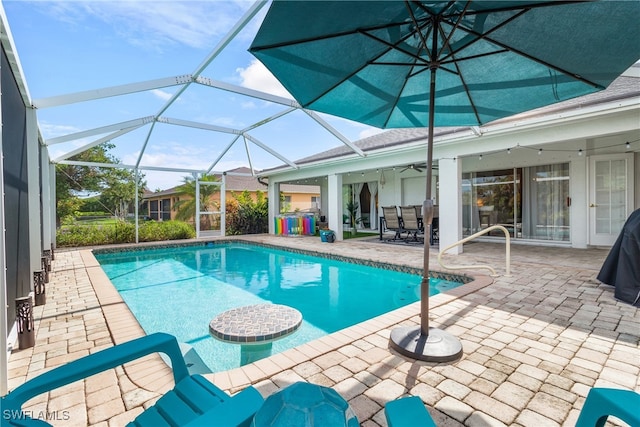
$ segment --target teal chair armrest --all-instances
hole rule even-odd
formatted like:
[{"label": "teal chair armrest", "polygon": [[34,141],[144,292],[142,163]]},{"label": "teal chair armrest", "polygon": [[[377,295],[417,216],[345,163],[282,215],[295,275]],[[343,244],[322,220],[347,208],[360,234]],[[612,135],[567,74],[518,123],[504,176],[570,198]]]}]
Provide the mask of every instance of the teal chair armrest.
[{"label": "teal chair armrest", "polygon": [[208,411],[185,427],[213,426],[222,427],[249,427],[255,414],[263,404],[264,400],[260,393],[254,388],[250,386]]},{"label": "teal chair armrest", "polygon": [[38,395],[74,382],[153,353],[160,352],[164,353],[170,358],[174,377],[176,383],[189,375],[177,341],[172,335],[161,333],[155,333],[94,353],[46,372],[28,381],[0,399],[3,411],[19,411],[23,403]]},{"label": "teal chair armrest", "polygon": [[607,420],[608,416],[614,416],[627,423],[631,426],[640,426],[640,394],[630,390],[606,388],[592,388],[589,392],[582,408],[575,427],[603,427]]},{"label": "teal chair armrest", "polygon": [[389,427],[436,427],[435,423],[419,397],[414,396],[403,398],[385,403],[385,415]]}]

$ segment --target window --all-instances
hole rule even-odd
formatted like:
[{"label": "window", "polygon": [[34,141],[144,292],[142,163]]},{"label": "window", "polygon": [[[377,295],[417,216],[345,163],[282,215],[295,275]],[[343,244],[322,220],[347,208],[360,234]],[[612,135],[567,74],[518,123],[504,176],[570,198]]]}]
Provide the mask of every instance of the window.
[{"label": "window", "polygon": [[162,204],[161,217],[163,221],[167,220],[171,220],[171,203],[169,198],[165,199],[162,199],[161,204]]},{"label": "window", "polygon": [[158,204],[158,200],[151,200],[149,203],[149,217],[153,220],[159,220]]},{"label": "window", "polygon": [[321,197],[315,196],[311,196],[311,205],[312,207],[317,209],[321,209],[320,198]]}]

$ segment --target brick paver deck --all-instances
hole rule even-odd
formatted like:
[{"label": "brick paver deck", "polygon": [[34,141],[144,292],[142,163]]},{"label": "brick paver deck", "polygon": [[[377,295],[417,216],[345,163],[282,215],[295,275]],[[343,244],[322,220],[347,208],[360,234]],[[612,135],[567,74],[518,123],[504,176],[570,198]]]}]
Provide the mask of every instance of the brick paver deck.
[{"label": "brick paver deck", "polygon": [[[594,248],[583,250],[512,245],[512,276],[498,276],[491,284],[483,277],[469,293],[457,290],[431,298],[430,324],[450,332],[460,338],[465,352],[461,360],[452,363],[436,364],[409,360],[388,349],[388,337],[393,326],[419,323],[418,303],[232,371],[207,375],[209,379],[231,394],[251,384],[265,396],[295,381],[303,380],[332,387],[349,400],[363,427],[385,426],[383,403],[407,395],[421,396],[439,426],[573,426],[588,390],[595,385],[640,390],[640,309],[613,299],[613,288],[594,279],[608,251]],[[36,344],[34,348],[13,351],[9,363],[9,389],[13,388],[44,371],[103,348],[140,336],[143,332],[88,250],[57,251],[45,306],[36,307]],[[50,424],[64,426],[120,426],[133,419],[172,385],[170,371],[157,355],[77,382],[31,400],[26,408],[35,416],[48,416]],[[422,247],[355,241],[320,243],[318,238],[289,238],[260,235],[246,239],[385,262],[399,262],[420,268]],[[504,274],[504,245],[488,243],[466,244],[464,255],[443,257],[446,264],[490,263]],[[437,265],[435,249],[431,255],[431,269],[445,271]]]}]

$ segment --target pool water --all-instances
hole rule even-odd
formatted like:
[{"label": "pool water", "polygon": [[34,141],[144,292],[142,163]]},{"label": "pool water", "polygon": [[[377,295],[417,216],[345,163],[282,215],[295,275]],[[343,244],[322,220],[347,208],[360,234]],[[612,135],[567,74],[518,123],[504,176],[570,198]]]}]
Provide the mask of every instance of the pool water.
[{"label": "pool water", "polygon": [[[273,353],[280,352],[419,300],[421,276],[242,243],[226,243],[207,246],[179,247],[126,252],[96,254],[96,258],[146,333],[165,332],[176,336],[178,341],[191,345],[212,373],[238,367],[240,363],[240,345],[220,342],[209,335],[208,324],[215,316],[232,308],[266,302],[291,306],[302,312],[303,322],[298,331],[273,343]],[[431,296],[458,286],[462,283],[430,278]]]}]

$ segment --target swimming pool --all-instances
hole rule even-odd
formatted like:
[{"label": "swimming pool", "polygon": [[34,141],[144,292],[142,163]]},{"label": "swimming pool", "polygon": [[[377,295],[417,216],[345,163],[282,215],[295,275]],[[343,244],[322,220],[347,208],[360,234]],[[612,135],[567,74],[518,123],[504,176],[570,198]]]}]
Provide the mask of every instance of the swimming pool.
[{"label": "swimming pool", "polygon": [[[294,334],[273,343],[273,353],[280,352],[419,300],[420,275],[351,263],[244,243],[223,243],[221,244],[139,250],[127,252],[95,253],[95,257],[146,333],[167,332],[177,337],[178,341],[191,345],[213,373],[239,367],[240,346],[221,342],[209,336],[208,326],[211,319],[222,312],[236,307],[267,302],[292,306],[303,314],[303,324]],[[431,278],[431,295],[456,287],[463,283]]]}]

